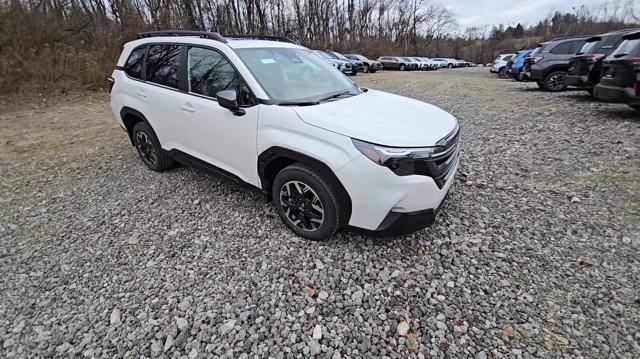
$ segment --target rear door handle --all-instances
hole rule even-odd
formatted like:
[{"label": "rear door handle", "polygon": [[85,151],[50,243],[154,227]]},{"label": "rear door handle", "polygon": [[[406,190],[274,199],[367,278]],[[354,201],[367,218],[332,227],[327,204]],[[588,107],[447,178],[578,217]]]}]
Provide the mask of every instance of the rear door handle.
[{"label": "rear door handle", "polygon": [[188,103],[183,105],[182,104],[181,108],[183,111],[191,113],[195,112],[195,110],[191,104]]},{"label": "rear door handle", "polygon": [[145,92],[141,90],[138,90],[136,93],[137,96],[140,97],[145,98],[147,96]]}]

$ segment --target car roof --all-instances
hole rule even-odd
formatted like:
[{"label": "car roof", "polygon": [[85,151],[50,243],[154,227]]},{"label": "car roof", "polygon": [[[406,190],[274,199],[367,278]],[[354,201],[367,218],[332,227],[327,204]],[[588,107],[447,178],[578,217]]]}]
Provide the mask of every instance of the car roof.
[{"label": "car roof", "polygon": [[183,43],[209,46],[213,44],[224,45],[234,49],[249,48],[304,48],[304,47],[291,42],[269,40],[242,38],[226,37],[226,42],[222,42],[214,39],[195,36],[152,36],[137,39],[129,42],[133,44],[158,43]]}]

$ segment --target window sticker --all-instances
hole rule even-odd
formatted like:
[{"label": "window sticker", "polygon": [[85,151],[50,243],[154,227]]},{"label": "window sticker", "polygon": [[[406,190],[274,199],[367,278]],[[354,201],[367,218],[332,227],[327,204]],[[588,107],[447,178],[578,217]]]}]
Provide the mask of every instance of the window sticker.
[{"label": "window sticker", "polygon": [[269,64],[276,63],[276,61],[272,58],[267,58],[265,59],[261,59],[261,62],[265,64]]}]

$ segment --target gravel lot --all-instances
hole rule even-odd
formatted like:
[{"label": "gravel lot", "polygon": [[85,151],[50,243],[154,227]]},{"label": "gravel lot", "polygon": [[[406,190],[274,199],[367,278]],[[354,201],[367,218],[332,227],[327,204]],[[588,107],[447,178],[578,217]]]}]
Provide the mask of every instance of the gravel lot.
[{"label": "gravel lot", "polygon": [[326,244],[297,239],[280,221],[274,209],[257,194],[223,182],[200,171],[183,167],[159,175],[146,169],[111,116],[106,94],[19,98],[6,96],[0,103],[0,357],[211,357],[338,357],[566,358],[640,358],[640,117],[625,106],[596,103],[585,92],[543,93],[534,85],[501,80],[482,68],[418,73],[383,72],[354,78],[363,85],[432,102],[457,115],[460,121],[464,140],[461,167],[453,190],[433,227],[405,237],[382,240],[343,232]]}]

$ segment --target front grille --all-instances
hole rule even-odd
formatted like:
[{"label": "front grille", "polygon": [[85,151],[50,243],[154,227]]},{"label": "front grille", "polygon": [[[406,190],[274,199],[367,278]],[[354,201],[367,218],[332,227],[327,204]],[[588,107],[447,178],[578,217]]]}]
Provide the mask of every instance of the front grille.
[{"label": "front grille", "polygon": [[415,165],[415,173],[421,175],[432,177],[439,188],[442,188],[445,184],[455,166],[458,161],[459,155],[459,148],[460,130],[458,126],[457,128],[437,143],[439,150],[433,154],[431,158],[419,161]]}]

